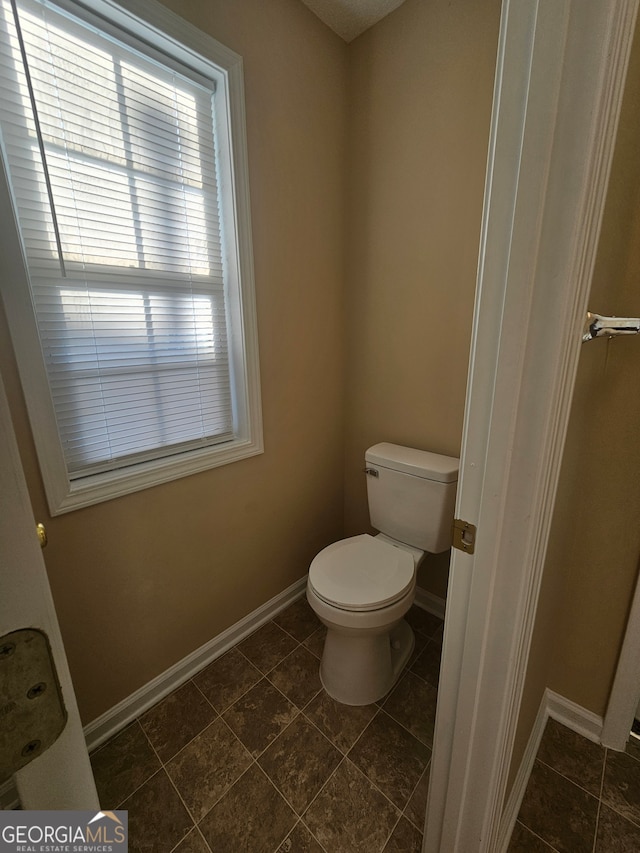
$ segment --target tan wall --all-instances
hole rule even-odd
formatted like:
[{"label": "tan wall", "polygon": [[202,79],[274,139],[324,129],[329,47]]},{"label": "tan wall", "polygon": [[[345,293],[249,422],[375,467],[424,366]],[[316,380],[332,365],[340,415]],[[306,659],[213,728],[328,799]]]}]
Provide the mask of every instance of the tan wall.
[{"label": "tan wall", "polygon": [[[345,533],[368,529],[362,467],[364,449],[375,441],[388,440],[451,454],[459,453],[500,0],[410,0],[348,48],[296,0],[164,0],[167,6],[244,56],[249,157],[266,452],[260,456],[50,520],[4,319],[0,314],[0,358],[36,516],[46,522],[51,540],[45,556],[84,722],[91,720],[303,575],[316,550]],[[445,596],[448,554],[433,560],[419,582],[436,594]],[[344,203],[347,172],[350,183],[346,216]]]},{"label": "tan wall", "polygon": [[[597,341],[584,345],[582,350],[538,612],[513,767],[518,765],[546,686],[600,716],[605,712],[636,579],[640,544],[640,399],[638,384],[640,373],[640,339]],[[636,31],[590,300],[591,310],[604,314],[638,316],[640,312],[640,113],[640,23]]]},{"label": "tan wall", "polygon": [[88,722],[302,576],[316,550],[343,534],[342,444],[343,226],[346,108],[346,46],[296,0],[167,0],[167,6],[244,56],[249,159],[266,452],[260,456],[49,520],[4,320],[0,323],[0,365],[6,382],[36,517],[47,522],[50,542],[45,557],[84,722]]},{"label": "tan wall", "polygon": [[[363,471],[364,450],[374,442],[387,441],[459,456],[465,393],[500,7],[500,0],[408,0],[401,7],[350,45],[351,127],[349,158],[349,238],[347,258],[347,325],[345,487],[347,534],[369,529]],[[420,585],[442,598],[446,593],[448,558],[446,554],[428,561],[419,578]]]}]

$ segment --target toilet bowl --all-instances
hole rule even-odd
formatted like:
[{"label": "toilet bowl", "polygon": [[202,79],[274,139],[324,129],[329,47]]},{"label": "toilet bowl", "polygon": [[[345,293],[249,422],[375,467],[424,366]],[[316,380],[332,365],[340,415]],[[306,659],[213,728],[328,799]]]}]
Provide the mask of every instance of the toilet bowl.
[{"label": "toilet bowl", "polygon": [[363,534],[339,541],[324,548],[311,562],[307,585],[307,600],[327,631],[320,667],[320,678],[327,693],[339,702],[349,705],[365,705],[379,700],[390,690],[411,657],[415,642],[412,630],[403,618],[414,601],[417,568],[426,552],[439,553],[449,549],[459,462],[457,458],[381,442],[366,451],[367,492],[371,523],[380,533],[375,536]]},{"label": "toilet bowl", "polygon": [[413,652],[415,636],[403,617],[414,601],[417,566],[424,553],[380,534],[375,537],[365,534],[334,543],[319,553],[310,566],[306,598],[327,631],[320,671],[321,682],[327,693],[341,703],[351,705],[367,705],[383,697],[391,688]]}]

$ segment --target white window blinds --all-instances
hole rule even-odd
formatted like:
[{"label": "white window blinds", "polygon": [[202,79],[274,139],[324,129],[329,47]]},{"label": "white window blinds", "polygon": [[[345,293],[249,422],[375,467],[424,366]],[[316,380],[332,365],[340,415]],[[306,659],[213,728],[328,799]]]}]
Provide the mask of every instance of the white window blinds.
[{"label": "white window blinds", "polygon": [[234,431],[234,408],[230,369],[217,173],[213,82],[140,45],[120,41],[40,0],[0,0],[3,31],[0,58],[0,120],[3,147],[19,221],[35,313],[61,443],[70,478],[77,478],[231,439]]}]

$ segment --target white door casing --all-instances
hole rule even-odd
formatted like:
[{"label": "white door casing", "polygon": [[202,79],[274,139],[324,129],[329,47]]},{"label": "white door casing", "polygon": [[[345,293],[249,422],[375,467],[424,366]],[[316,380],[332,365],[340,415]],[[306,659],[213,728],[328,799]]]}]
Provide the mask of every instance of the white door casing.
[{"label": "white door casing", "polygon": [[427,853],[481,853],[498,849],[501,820],[574,382],[638,0],[504,0],[495,86],[476,301],[456,516],[478,526],[474,556],[454,551],[451,567],[428,807],[423,850]]},{"label": "white door casing", "polygon": [[65,728],[55,743],[14,776],[22,809],[99,809],[99,804],[66,657],[43,559],[41,552],[2,379],[0,375],[0,572],[2,593],[0,597],[0,635],[24,628],[36,628],[45,632],[49,640],[68,716]]},{"label": "white door casing", "polygon": [[640,717],[640,655],[638,651],[640,647],[640,582],[636,582],[636,586],[633,597],[622,647],[603,724],[601,740],[603,746],[620,751],[624,750],[635,717]]}]

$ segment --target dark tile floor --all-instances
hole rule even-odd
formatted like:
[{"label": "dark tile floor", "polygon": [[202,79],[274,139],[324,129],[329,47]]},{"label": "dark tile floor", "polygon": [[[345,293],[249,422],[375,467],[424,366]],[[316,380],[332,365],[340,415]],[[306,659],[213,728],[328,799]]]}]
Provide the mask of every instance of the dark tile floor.
[{"label": "dark tile floor", "polygon": [[202,853],[417,853],[421,850],[438,681],[443,622],[415,606],[408,615],[416,636],[416,649],[406,671],[390,694],[377,704],[354,708],[335,703],[323,690],[317,673],[325,632],[303,597],[159,703],[91,755],[102,808],[129,810],[130,851]]},{"label": "dark tile floor", "polygon": [[523,800],[508,851],[512,853],[637,853],[640,849],[640,742],[632,738],[625,753],[611,751],[589,741],[553,720],[548,720]]},{"label": "dark tile floor", "polygon": [[[442,621],[414,605],[407,617],[416,635],[416,649],[406,671],[390,694],[374,706],[351,708],[332,701],[320,686],[318,670],[325,632],[305,600],[301,599],[157,704],[91,756],[102,808],[129,810],[130,853],[359,853],[420,853],[427,795],[442,640]],[[606,750],[549,719],[540,746],[507,853],[638,853],[640,849],[640,741],[632,739],[625,754]]]}]

